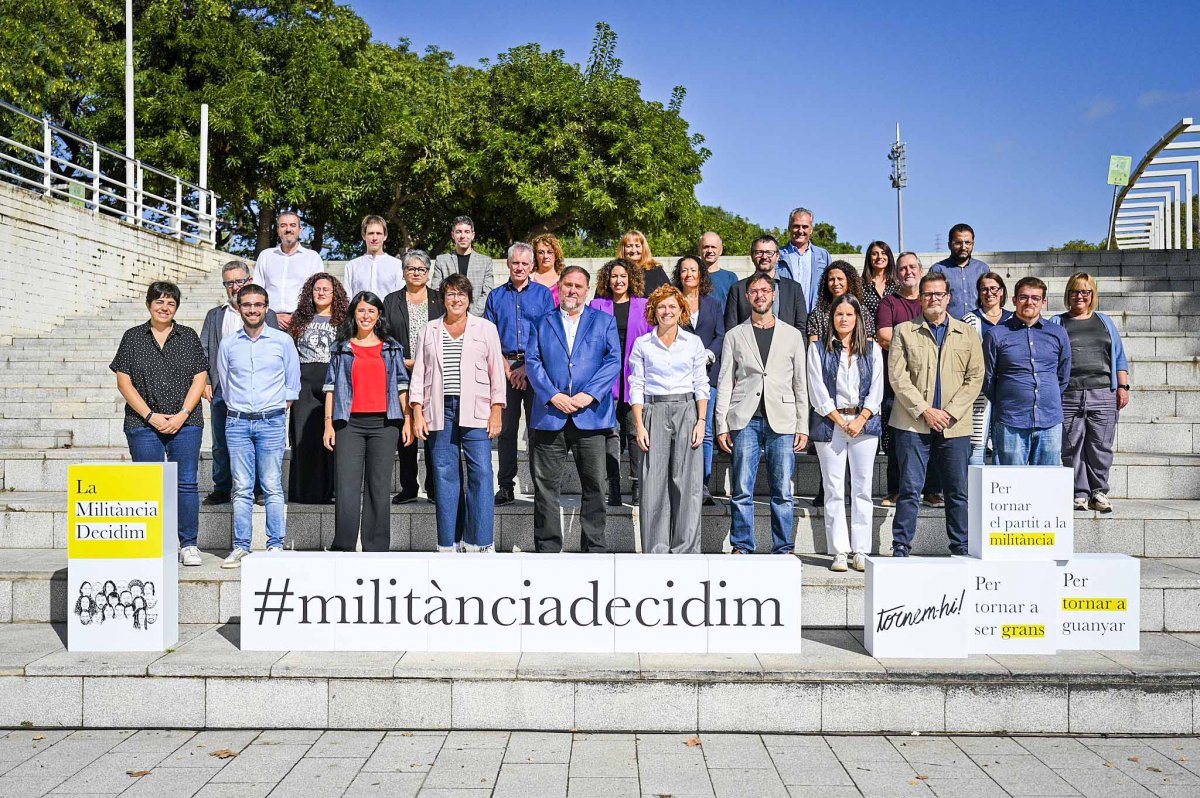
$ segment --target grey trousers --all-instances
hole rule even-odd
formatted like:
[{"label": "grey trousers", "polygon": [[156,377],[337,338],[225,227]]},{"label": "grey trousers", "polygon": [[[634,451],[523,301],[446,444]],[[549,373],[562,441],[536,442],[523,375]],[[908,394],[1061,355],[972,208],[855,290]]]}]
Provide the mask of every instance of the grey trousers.
[{"label": "grey trousers", "polygon": [[643,422],[649,434],[650,446],[642,461],[642,492],[639,512],[643,553],[701,553],[701,517],[703,470],[703,449],[691,447],[690,435],[698,419],[696,401],[690,393],[663,397],[648,397],[643,409]]},{"label": "grey trousers", "polygon": [[1115,391],[1105,388],[1095,389],[1071,390],[1064,392],[1062,402],[1064,417],[1062,444],[1062,462],[1074,471],[1074,497],[1087,499],[1097,492],[1107,493],[1109,489],[1109,475],[1113,459],[1113,451],[1118,415]]}]

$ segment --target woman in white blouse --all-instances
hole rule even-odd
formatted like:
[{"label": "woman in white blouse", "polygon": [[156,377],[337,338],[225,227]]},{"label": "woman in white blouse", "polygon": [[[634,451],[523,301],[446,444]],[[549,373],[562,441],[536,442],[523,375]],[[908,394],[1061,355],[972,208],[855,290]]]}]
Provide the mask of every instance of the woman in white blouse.
[{"label": "woman in white blouse", "polygon": [[[861,306],[857,298],[848,293],[834,298],[829,308],[830,320],[822,337],[810,343],[807,361],[808,387],[811,407],[810,432],[820,461],[825,499],[824,512],[828,551],[834,555],[830,570],[846,572],[849,555],[853,555],[851,565],[856,570],[863,572],[871,541],[872,499],[872,477],[878,441],[882,431],[880,412],[883,392],[884,368],[880,347],[867,337]],[[843,492],[847,463],[850,469],[853,495],[851,525],[848,534]]]},{"label": "woman in white blouse", "polygon": [[702,444],[709,393],[706,352],[700,337],[681,328],[691,320],[688,305],[680,290],[666,284],[655,290],[647,300],[646,319],[657,328],[637,338],[630,353],[630,401],[635,422],[637,443],[643,452],[640,513],[642,551],[646,553],[699,553],[703,470]]}]

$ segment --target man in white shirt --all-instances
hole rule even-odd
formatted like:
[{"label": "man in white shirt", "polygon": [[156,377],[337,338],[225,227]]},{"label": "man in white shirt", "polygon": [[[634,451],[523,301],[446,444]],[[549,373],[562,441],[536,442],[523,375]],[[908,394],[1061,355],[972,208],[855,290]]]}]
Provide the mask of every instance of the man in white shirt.
[{"label": "man in white shirt", "polygon": [[382,298],[405,287],[402,261],[384,252],[383,246],[388,237],[387,222],[382,216],[368,215],[362,221],[360,231],[367,253],[352,260],[345,265],[344,283],[348,299],[363,291],[369,291]]},{"label": "man in white shirt", "polygon": [[286,330],[297,305],[301,289],[310,276],[324,271],[324,265],[319,254],[300,245],[300,217],[293,211],[283,211],[277,218],[278,246],[265,250],[258,255],[253,277],[254,283],[262,287],[272,298],[273,308],[276,312],[280,329]]}]

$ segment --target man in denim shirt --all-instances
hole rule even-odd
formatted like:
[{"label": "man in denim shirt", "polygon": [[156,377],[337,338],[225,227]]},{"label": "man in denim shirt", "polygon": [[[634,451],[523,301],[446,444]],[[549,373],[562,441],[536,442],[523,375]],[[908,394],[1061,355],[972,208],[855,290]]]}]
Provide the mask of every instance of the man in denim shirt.
[{"label": "man in denim shirt", "polygon": [[1019,280],[1014,290],[1015,315],[989,330],[984,339],[985,376],[984,393],[992,404],[993,420],[993,441],[997,463],[1001,465],[1061,465],[1061,451],[1063,415],[1062,396],[1067,387],[1071,370],[1071,350],[1068,335],[1061,325],[1046,322],[1040,315],[1045,306],[1046,284],[1035,276]]},{"label": "man in denim shirt", "polygon": [[281,551],[286,534],[282,463],[287,443],[286,411],[299,396],[300,384],[299,356],[290,335],[265,325],[269,299],[265,289],[251,282],[237,292],[237,303],[244,326],[221,341],[217,362],[217,370],[227,407],[226,438],[230,455],[233,489],[233,547],[222,568],[237,568],[250,549],[254,482],[257,470],[265,496],[268,551]]},{"label": "man in denim shirt", "polygon": [[941,273],[945,275],[951,294],[950,303],[947,310],[950,316],[960,320],[974,305],[977,294],[977,281],[983,275],[991,271],[989,265],[972,257],[975,235],[970,225],[960,222],[949,229],[948,244],[951,253],[950,257],[933,265],[930,269],[930,273]]}]

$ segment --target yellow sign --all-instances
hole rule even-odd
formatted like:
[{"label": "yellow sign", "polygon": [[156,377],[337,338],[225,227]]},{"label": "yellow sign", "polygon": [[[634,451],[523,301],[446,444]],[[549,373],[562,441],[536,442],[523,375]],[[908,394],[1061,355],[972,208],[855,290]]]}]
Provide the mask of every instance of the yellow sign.
[{"label": "yellow sign", "polygon": [[161,465],[79,465],[68,466],[68,557],[73,558],[100,559],[129,558],[161,558],[163,554],[163,473]]},{"label": "yellow sign", "polygon": [[1055,534],[1051,532],[1034,533],[1030,532],[998,532],[992,531],[989,536],[989,545],[994,546],[1055,546]]},{"label": "yellow sign", "polygon": [[1062,611],[1088,611],[1121,612],[1128,611],[1128,600],[1124,598],[1099,598],[1063,597],[1062,602]]},{"label": "yellow sign", "polygon": [[1001,635],[1003,639],[1022,638],[1045,638],[1045,626],[1040,624],[1012,624],[1012,625],[1001,625]]}]

